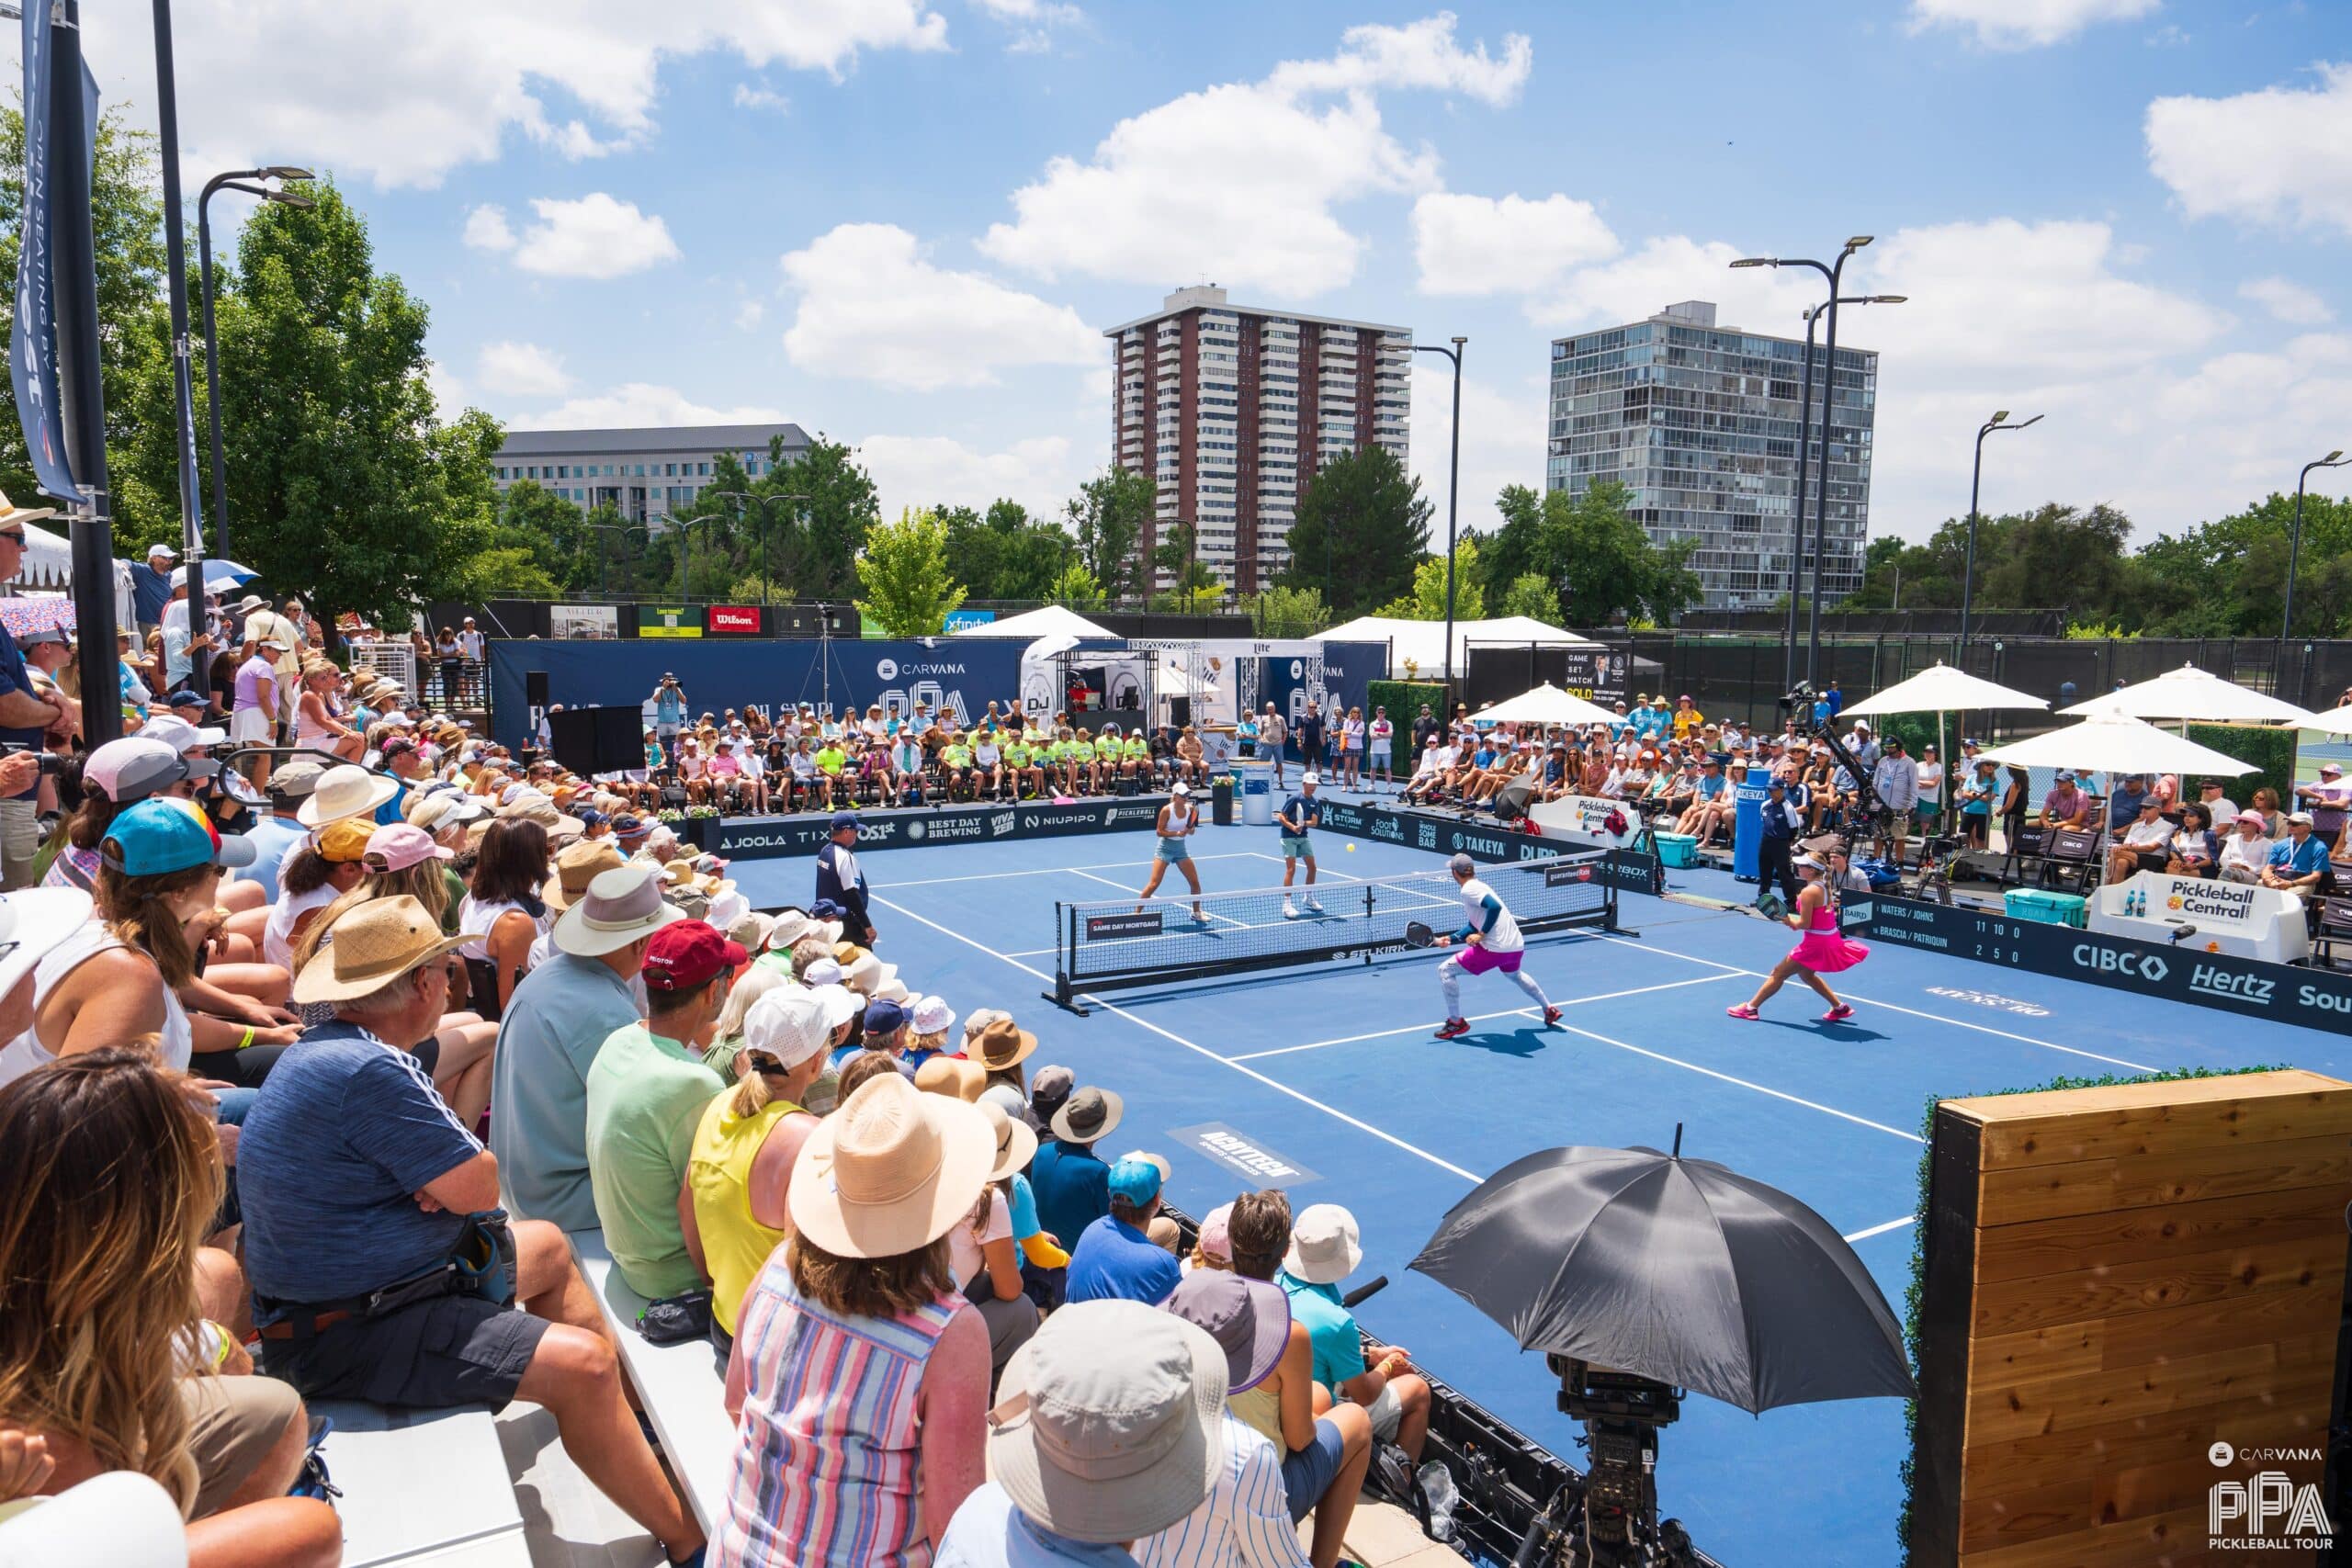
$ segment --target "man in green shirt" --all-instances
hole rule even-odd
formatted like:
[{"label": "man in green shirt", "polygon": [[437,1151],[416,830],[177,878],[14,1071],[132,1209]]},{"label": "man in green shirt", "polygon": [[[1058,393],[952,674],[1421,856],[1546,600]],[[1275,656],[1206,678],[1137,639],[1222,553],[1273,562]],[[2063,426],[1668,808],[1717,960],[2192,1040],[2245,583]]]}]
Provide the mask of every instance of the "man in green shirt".
[{"label": "man in green shirt", "polygon": [[1147,786],[1151,781],[1153,770],[1151,744],[1141,726],[1137,725],[1129,735],[1123,749],[1122,772],[1125,775],[1139,779]]},{"label": "man in green shirt", "polygon": [[596,1215],[613,1259],[630,1289],[650,1301],[694,1291],[707,1281],[705,1266],[684,1237],[678,1209],[695,1133],[707,1103],[728,1086],[702,1061],[736,968],[749,961],[747,952],[702,920],[673,921],[658,931],[647,948],[642,972],[650,1002],[647,1020],[617,1029],[607,1037],[587,1076],[586,1153]]},{"label": "man in green shirt", "polygon": [[1031,798],[1042,790],[1042,773],[1034,764],[1033,750],[1026,735],[1010,730],[1002,752],[1003,766],[1012,796],[1016,798]]},{"label": "man in green shirt", "polygon": [[831,809],[835,802],[836,784],[847,761],[847,755],[838,739],[827,739],[816,754],[815,760],[823,794],[824,809]]},{"label": "man in green shirt", "polygon": [[1094,786],[1099,792],[1109,793],[1114,787],[1119,772],[1124,745],[1116,723],[1106,723],[1094,746],[1095,771]]}]

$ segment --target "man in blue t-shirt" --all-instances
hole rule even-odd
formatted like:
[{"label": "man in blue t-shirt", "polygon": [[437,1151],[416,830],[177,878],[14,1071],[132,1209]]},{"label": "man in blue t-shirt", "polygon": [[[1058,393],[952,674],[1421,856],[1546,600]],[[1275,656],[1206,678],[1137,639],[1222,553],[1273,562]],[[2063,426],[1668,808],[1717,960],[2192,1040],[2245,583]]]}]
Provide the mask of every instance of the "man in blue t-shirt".
[{"label": "man in blue t-shirt", "polygon": [[237,1156],[244,1249],[264,1368],[311,1399],[344,1398],[427,1409],[526,1399],[549,1408],[571,1453],[595,1456],[608,1495],[681,1561],[697,1553],[703,1536],[663,1476],[621,1393],[615,1354],[559,1229],[543,1222],[512,1221],[512,1269],[492,1269],[507,1288],[476,1291],[449,1264],[479,1261],[469,1217],[499,1210],[497,1163],[435,1091],[427,1063],[388,1041],[428,1041],[448,1001],[448,961],[458,944],[413,897],[363,902],[338,919],[328,944],[298,974],[291,994],[298,1004],[331,1003],[336,1014],[273,1068],[243,1123]]},{"label": "man in blue t-shirt", "polygon": [[677,740],[686,716],[686,702],[674,674],[666,671],[650,700],[655,708],[655,728],[659,741],[673,768],[676,766]]},{"label": "man in blue t-shirt", "polygon": [[1071,1303],[1119,1298],[1155,1305],[1167,1299],[1182,1280],[1182,1269],[1172,1251],[1151,1239],[1145,1230],[1160,1210],[1160,1192],[1169,1170],[1155,1156],[1130,1155],[1110,1168],[1108,1176],[1109,1213],[1080,1234],[1071,1250],[1065,1297]]},{"label": "man in blue t-shirt", "polygon": [[1089,1086],[1073,1091],[1049,1122],[1050,1138],[1042,1142],[1029,1171],[1041,1226],[1065,1247],[1073,1246],[1080,1233],[1109,1213],[1108,1168],[1092,1151],[1094,1144],[1115,1129],[1123,1113],[1123,1100],[1116,1093]]},{"label": "man in blue t-shirt", "polygon": [[2327,845],[2313,833],[2312,814],[2298,811],[2287,816],[2289,836],[2273,846],[2262,875],[2263,886],[2290,891],[2308,900],[2318,896],[2331,871]]},{"label": "man in blue t-shirt", "polygon": [[1298,863],[1303,860],[1306,867],[1305,909],[1318,917],[1326,912],[1312,892],[1317,878],[1317,868],[1309,833],[1321,821],[1321,807],[1316,793],[1320,776],[1311,769],[1301,775],[1299,793],[1290,795],[1276,817],[1284,863],[1283,917],[1295,919],[1299,912],[1289,893]]}]

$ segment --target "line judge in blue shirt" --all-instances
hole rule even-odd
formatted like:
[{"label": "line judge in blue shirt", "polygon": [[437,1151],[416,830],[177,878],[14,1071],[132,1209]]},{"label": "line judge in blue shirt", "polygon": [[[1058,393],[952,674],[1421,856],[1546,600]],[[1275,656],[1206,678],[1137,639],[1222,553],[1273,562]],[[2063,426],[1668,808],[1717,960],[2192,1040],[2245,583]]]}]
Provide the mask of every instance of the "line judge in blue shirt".
[{"label": "line judge in blue shirt", "polygon": [[1312,892],[1317,878],[1317,866],[1309,834],[1321,822],[1321,806],[1316,795],[1320,775],[1310,770],[1302,774],[1299,792],[1288,797],[1276,818],[1284,862],[1283,917],[1295,919],[1299,912],[1289,893],[1298,863],[1304,860],[1306,870],[1304,907],[1308,913],[1320,916],[1326,912]]}]

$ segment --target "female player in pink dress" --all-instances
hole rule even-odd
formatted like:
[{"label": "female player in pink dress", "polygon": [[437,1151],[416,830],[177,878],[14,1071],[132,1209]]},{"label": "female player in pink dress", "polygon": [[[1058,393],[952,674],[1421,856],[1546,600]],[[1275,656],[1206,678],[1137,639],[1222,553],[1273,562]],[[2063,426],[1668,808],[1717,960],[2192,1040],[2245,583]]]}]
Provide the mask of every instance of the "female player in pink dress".
[{"label": "female player in pink dress", "polygon": [[1793,911],[1784,917],[1788,926],[1804,933],[1798,946],[1774,967],[1750,1000],[1726,1009],[1730,1016],[1746,1020],[1758,1020],[1760,1007],[1792,976],[1800,977],[1831,1005],[1820,1021],[1839,1022],[1851,1018],[1855,1010],[1838,997],[1822,976],[1853,967],[1869,956],[1866,945],[1842,936],[1824,878],[1826,865],[1819,857],[1807,853],[1795,863],[1803,882]]}]

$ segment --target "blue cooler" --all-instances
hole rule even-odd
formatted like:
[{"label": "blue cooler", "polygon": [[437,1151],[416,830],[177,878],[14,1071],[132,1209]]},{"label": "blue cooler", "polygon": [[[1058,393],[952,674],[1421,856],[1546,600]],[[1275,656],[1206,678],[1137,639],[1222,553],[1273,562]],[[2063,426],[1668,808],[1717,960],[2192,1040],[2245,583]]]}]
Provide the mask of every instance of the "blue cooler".
[{"label": "blue cooler", "polygon": [[2087,902],[2082,896],[2045,889],[2021,888],[2008,890],[2005,897],[2006,912],[2014,919],[2086,929],[2087,925]]},{"label": "blue cooler", "polygon": [[1662,865],[1670,868],[1688,868],[1695,866],[1698,862],[1696,836],[1657,831],[1654,836]]}]

